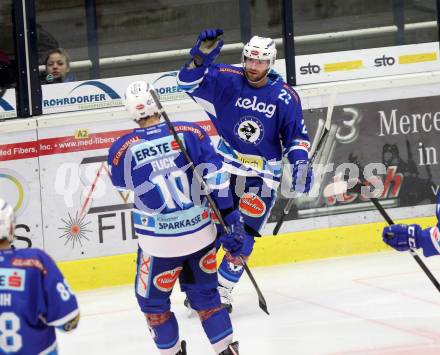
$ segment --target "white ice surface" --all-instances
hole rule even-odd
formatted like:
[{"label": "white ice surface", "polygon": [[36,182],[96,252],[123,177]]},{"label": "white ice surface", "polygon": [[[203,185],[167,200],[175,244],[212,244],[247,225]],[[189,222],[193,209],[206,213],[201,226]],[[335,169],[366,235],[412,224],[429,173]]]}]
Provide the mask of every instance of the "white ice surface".
[{"label": "white ice surface", "polygon": [[[267,300],[270,317],[258,308],[257,296],[245,274],[234,292],[234,310],[232,317],[236,340],[240,340],[240,355],[350,355],[427,355],[440,354],[440,294],[421,270],[409,253],[388,252],[377,254],[356,256],[253,269],[253,273]],[[143,315],[138,309],[132,285],[124,286],[77,293],[81,311],[80,327],[71,334],[58,334],[60,355],[113,355],[158,354],[150,335]],[[172,309],[175,313],[179,323],[181,338],[188,342],[188,355],[205,355],[214,354],[199,322],[197,317],[189,318],[183,304],[184,296],[176,286],[172,298]],[[440,279],[440,256],[428,259],[422,258],[435,275]]]}]

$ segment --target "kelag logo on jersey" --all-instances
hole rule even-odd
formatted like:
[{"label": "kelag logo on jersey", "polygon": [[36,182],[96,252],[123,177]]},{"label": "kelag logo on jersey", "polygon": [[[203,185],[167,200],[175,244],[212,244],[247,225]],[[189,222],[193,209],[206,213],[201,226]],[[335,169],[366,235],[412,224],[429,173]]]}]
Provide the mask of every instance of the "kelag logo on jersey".
[{"label": "kelag logo on jersey", "polygon": [[25,281],[25,271],[21,269],[11,268],[0,268],[0,291],[5,290],[20,291],[24,291]]},{"label": "kelag logo on jersey", "polygon": [[[115,106],[119,106],[123,104],[121,98],[111,87],[104,83],[99,81],[87,81],[78,85],[71,90],[66,97],[46,99],[43,100],[43,108],[52,108],[56,107],[78,105],[78,109],[91,109]],[[79,94],[75,95],[77,89],[87,87],[92,87],[92,92],[85,94]],[[94,91],[99,88],[99,93]]]},{"label": "kelag logo on jersey", "polygon": [[153,82],[153,85],[159,94],[161,101],[171,101],[189,99],[185,92],[181,90],[177,84],[176,79],[178,71],[173,71],[175,72],[170,72],[162,75]]},{"label": "kelag logo on jersey", "polygon": [[264,102],[257,102],[257,96],[253,96],[252,99],[239,97],[236,102],[234,106],[239,107],[245,109],[249,109],[257,112],[264,113],[266,117],[270,118],[274,115],[276,108],[277,107],[273,104],[267,104]]},{"label": "kelag logo on jersey", "polygon": [[235,134],[239,137],[241,141],[252,144],[257,145],[260,143],[264,135],[264,128],[261,122],[257,118],[250,116],[243,116],[240,120],[235,126],[234,130]]}]

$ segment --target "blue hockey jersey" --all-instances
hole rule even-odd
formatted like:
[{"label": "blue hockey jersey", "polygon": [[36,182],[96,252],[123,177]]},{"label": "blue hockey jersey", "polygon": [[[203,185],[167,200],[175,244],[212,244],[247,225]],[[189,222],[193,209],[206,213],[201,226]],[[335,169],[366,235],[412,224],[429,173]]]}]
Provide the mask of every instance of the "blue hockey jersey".
[{"label": "blue hockey jersey", "polygon": [[422,238],[426,238],[426,239],[431,241],[431,243],[421,243],[423,250],[425,256],[440,255],[440,190],[437,194],[436,207],[436,211],[437,223],[435,226],[426,229],[422,231]]},{"label": "blue hockey jersey", "polygon": [[79,315],[78,303],[75,297],[55,263],[44,251],[37,249],[0,250],[0,354],[12,354],[29,355],[40,354],[53,355],[57,354],[56,343],[55,327],[63,327]]},{"label": "blue hockey jersey", "polygon": [[278,74],[272,73],[268,75],[269,81],[266,86],[258,88],[251,86],[246,79],[243,68],[218,63],[207,68],[200,67],[191,69],[186,66],[181,69],[177,79],[179,87],[187,92],[194,100],[202,106],[217,129],[220,139],[217,150],[223,157],[230,171],[238,175],[261,176],[269,186],[276,187],[281,175],[281,161],[283,156],[287,157],[292,165],[298,157],[307,161],[307,153],[310,145],[307,131],[303,119],[300,98],[290,85],[285,83]]},{"label": "blue hockey jersey", "polygon": [[[139,239],[139,246],[150,255],[162,257],[184,256],[199,250],[214,241],[215,233],[205,195],[201,190],[199,184],[173,136],[165,122],[145,128],[136,129],[120,138],[109,148],[108,163],[111,168],[113,185],[119,189],[133,191],[135,208],[133,212],[134,226]],[[229,183],[227,175],[223,171],[221,158],[217,155],[209,137],[203,129],[194,123],[182,122],[174,122],[174,127],[193,162],[200,176],[203,176],[219,209],[232,208],[232,197],[228,189]]]}]

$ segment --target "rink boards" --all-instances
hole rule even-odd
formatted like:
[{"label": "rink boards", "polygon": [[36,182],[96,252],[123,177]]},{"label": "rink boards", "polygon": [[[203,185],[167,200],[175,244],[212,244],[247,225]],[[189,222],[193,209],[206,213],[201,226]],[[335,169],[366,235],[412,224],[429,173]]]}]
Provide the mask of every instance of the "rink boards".
[{"label": "rink boards", "polygon": [[[111,185],[106,159],[108,148],[115,139],[134,127],[121,106],[121,95],[127,83],[138,79],[152,80],[151,75],[109,79],[99,82],[71,83],[52,85],[47,89],[60,96],[46,99],[45,109],[48,114],[36,119],[7,121],[0,124],[0,189],[2,196],[14,205],[17,215],[17,247],[42,247],[56,259],[75,289],[86,289],[133,282],[135,266],[135,252],[137,245],[130,214],[132,196],[117,192]],[[405,151],[407,142],[413,153],[421,181],[438,182],[440,177],[436,145],[440,123],[438,92],[440,72],[429,72],[302,86],[296,88],[302,101],[304,115],[312,138],[318,119],[325,117],[330,95],[336,92],[332,139],[324,148],[326,155],[325,163],[336,161],[343,162],[352,150],[379,162],[385,145],[398,147],[405,161],[411,160]],[[257,241],[250,265],[254,266],[278,264],[312,259],[381,251],[388,248],[381,242],[382,218],[368,201],[357,195],[357,201],[348,198],[341,202],[321,199],[318,205],[302,200],[295,216],[287,218],[279,236],[271,236],[275,221],[285,201],[280,200],[271,219],[263,231],[264,237]],[[389,193],[382,201],[393,219],[419,223],[425,226],[434,224],[434,207],[430,200],[433,190],[400,204],[404,197],[401,183],[407,176],[392,167],[387,174],[390,178]],[[198,122],[216,140],[215,129],[200,108],[175,88],[175,73],[155,74],[154,79],[171,119]],[[426,142],[428,157],[420,153],[419,141]],[[350,131],[357,125],[362,129],[356,135]],[[328,180],[316,185],[321,192]]]},{"label": "rink boards", "polygon": [[[390,249],[382,242],[381,233],[385,223],[370,223],[365,225],[357,225],[282,234],[276,236],[270,235],[257,240],[252,256],[249,262],[250,267],[266,266],[304,261],[325,258],[378,252]],[[132,283],[135,277],[136,253],[126,254],[72,261],[60,262],[59,265],[64,274],[76,290],[82,290]],[[434,225],[437,220],[433,217],[399,220],[402,223],[418,223],[425,227]],[[218,254],[218,265],[221,259],[222,253]]]}]

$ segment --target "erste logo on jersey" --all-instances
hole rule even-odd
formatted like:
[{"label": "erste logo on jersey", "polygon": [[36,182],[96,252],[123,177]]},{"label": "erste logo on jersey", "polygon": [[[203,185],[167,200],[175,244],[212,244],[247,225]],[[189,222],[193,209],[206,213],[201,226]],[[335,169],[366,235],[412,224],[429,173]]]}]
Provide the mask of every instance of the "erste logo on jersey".
[{"label": "erste logo on jersey", "polygon": [[262,123],[256,118],[251,116],[243,116],[235,126],[234,130],[235,134],[239,137],[241,141],[252,144],[257,145],[260,143],[264,136],[264,127]]},{"label": "erste logo on jersey", "polygon": [[[178,143],[171,136],[167,136],[162,138],[149,141],[145,141],[134,146],[130,148],[134,158],[137,164],[146,163],[159,157],[168,155],[175,154],[179,149]],[[179,137],[182,141],[183,144],[183,137]]]},{"label": "erste logo on jersey", "polygon": [[211,274],[216,273],[217,269],[216,256],[216,250],[217,249],[213,248],[199,260],[199,267],[206,273]]},{"label": "erste logo on jersey", "polygon": [[161,291],[166,292],[170,292],[173,288],[175,283],[181,272],[183,268],[181,267],[177,267],[177,268],[163,272],[155,276],[153,282],[156,287],[157,288]]},{"label": "erste logo on jersey", "polygon": [[245,109],[249,109],[257,112],[264,113],[266,117],[271,118],[274,114],[276,109],[276,105],[274,104],[268,104],[265,102],[257,102],[257,96],[253,96],[252,99],[239,97],[236,102],[234,106],[239,107]]},{"label": "erste logo on jersey", "polygon": [[13,268],[0,268],[0,291],[6,290],[19,291],[23,291],[25,286],[25,270]]}]

